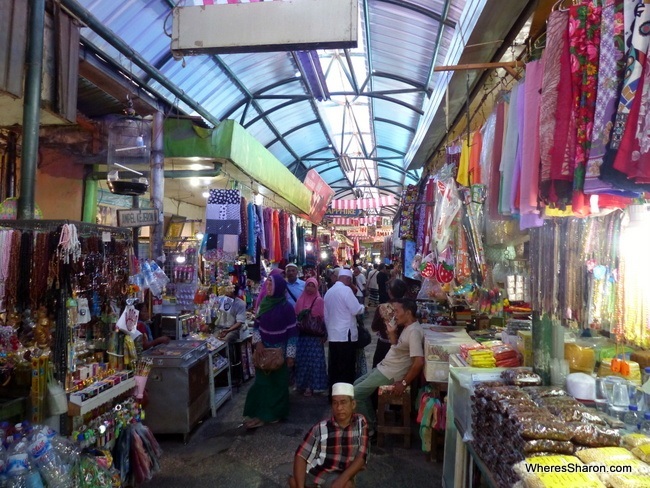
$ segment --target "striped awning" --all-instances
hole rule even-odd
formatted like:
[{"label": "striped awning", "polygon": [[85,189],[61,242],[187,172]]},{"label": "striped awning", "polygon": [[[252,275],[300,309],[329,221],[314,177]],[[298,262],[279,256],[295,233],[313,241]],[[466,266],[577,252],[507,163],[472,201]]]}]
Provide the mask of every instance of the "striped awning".
[{"label": "striped awning", "polygon": [[371,225],[375,225],[381,221],[381,217],[350,218],[343,217],[334,217],[330,219],[332,225],[339,226],[350,226]]},{"label": "striped awning", "polygon": [[390,195],[386,196],[379,196],[374,198],[358,199],[344,199],[332,200],[331,204],[331,208],[335,210],[340,210],[361,209],[361,210],[381,208],[387,206],[392,206],[396,205],[396,200],[394,196]]}]

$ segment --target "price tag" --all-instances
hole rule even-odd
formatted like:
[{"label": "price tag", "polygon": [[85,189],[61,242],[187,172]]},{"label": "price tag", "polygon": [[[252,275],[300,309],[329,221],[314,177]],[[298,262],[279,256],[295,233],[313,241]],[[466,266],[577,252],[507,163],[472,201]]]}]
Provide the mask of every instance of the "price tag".
[{"label": "price tag", "polygon": [[107,243],[111,242],[111,236],[110,232],[106,231],[105,231],[103,232],[102,233],[102,241],[103,243]]},{"label": "price tag", "polygon": [[476,373],[471,375],[472,379],[472,383],[476,383],[492,381],[497,381],[501,380],[501,372],[487,372],[485,373]]}]

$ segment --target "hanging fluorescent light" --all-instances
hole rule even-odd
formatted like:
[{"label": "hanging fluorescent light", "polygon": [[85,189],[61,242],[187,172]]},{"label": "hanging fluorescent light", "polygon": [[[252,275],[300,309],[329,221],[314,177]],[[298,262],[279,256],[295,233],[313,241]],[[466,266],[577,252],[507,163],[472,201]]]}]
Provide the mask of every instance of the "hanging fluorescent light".
[{"label": "hanging fluorescent light", "polygon": [[210,193],[210,192],[206,190],[202,193],[202,197],[207,199],[208,197],[209,199]]},{"label": "hanging fluorescent light", "polygon": [[187,258],[183,255],[178,255],[175,259],[177,263],[181,264],[185,263],[186,259]]},{"label": "hanging fluorescent light", "polygon": [[330,94],[327,85],[325,76],[323,72],[317,51],[295,51],[295,59],[301,71],[304,75],[304,80],[314,97],[319,101],[330,100]]},{"label": "hanging fluorescent light", "polygon": [[262,205],[263,203],[263,197],[262,195],[258,193],[259,194],[255,194],[254,201],[255,205]]},{"label": "hanging fluorescent light", "polygon": [[354,168],[350,157],[346,154],[342,154],[339,158],[339,164],[344,173],[349,173],[354,171]]}]

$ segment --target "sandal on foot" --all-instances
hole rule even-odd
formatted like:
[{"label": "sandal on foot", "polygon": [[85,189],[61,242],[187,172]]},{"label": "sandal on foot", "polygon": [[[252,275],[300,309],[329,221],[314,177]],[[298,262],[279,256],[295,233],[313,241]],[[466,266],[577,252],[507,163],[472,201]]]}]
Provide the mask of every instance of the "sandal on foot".
[{"label": "sandal on foot", "polygon": [[250,430],[258,428],[264,425],[264,422],[259,419],[255,418],[244,423],[245,428]]}]

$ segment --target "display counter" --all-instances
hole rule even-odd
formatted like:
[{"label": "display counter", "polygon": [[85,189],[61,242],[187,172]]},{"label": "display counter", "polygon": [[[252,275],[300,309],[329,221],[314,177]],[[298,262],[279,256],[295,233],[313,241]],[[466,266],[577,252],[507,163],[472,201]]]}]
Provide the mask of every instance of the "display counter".
[{"label": "display counter", "polygon": [[209,382],[212,378],[206,341],[189,340],[191,341],[172,341],[168,344],[157,346],[143,353],[143,357],[153,358],[153,363],[147,384],[149,403],[147,407],[146,423],[154,433],[163,433],[183,434],[185,439],[198,422],[207,414],[210,408],[210,393]]},{"label": "display counter", "polygon": [[445,449],[443,465],[443,487],[448,488],[462,488],[471,485],[473,457],[465,441],[471,440],[471,398],[474,381],[487,381],[499,378],[500,374],[505,368],[478,368],[449,366],[449,383],[447,397],[447,411],[445,441]]}]

